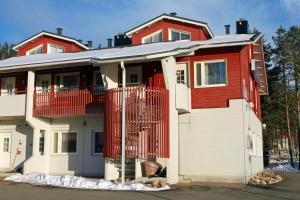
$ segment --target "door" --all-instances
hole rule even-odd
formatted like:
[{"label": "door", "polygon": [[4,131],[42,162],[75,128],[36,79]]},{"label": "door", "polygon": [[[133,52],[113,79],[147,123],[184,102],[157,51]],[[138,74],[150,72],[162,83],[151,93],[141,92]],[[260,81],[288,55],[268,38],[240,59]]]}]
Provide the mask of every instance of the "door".
[{"label": "door", "polygon": [[177,66],[176,77],[177,75],[177,84],[183,84],[188,85],[187,72],[187,64],[185,63],[178,63]]},{"label": "door", "polygon": [[2,78],[1,94],[3,96],[7,96],[16,94],[15,93],[15,77],[9,77],[5,78]]},{"label": "door", "polygon": [[126,70],[126,81],[127,86],[138,86],[142,84],[142,70],[141,66],[135,66],[133,67],[127,67]]},{"label": "door", "polygon": [[8,169],[10,168],[11,150],[11,133],[0,133],[0,169]]},{"label": "door", "polygon": [[51,76],[50,74],[46,74],[44,75],[37,75],[36,80],[36,92],[39,97],[39,98],[36,99],[36,106],[41,106],[48,105],[49,99],[49,95],[51,91],[50,90],[51,85]]}]

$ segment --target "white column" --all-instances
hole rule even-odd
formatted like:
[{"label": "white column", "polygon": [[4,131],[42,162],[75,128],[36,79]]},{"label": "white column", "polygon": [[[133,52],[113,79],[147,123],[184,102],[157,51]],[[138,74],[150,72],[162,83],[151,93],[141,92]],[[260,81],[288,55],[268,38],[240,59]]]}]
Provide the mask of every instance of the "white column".
[{"label": "white column", "polygon": [[170,157],[167,162],[167,182],[171,184],[173,184],[178,183],[179,167],[179,153],[178,144],[179,146],[178,139],[178,112],[176,109],[176,61],[174,57],[169,57],[161,60],[164,77],[166,87],[169,91],[169,121],[170,139],[169,137],[170,143]]}]

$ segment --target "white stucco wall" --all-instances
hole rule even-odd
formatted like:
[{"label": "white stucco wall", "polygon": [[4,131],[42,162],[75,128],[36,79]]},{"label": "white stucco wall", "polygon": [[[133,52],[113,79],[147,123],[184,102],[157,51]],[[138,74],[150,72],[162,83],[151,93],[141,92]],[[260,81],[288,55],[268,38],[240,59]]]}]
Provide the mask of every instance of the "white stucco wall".
[{"label": "white stucco wall", "polygon": [[[248,131],[248,121],[245,120],[247,114],[246,109],[246,100],[231,100],[229,108],[192,109],[191,113],[179,115],[179,174],[186,179],[190,179],[196,181],[219,182],[223,182],[246,183],[249,178],[248,176],[250,169],[249,163],[247,163],[249,151],[246,145],[246,126]],[[256,117],[253,113],[250,127],[258,133],[261,129],[261,125]],[[262,170],[261,166],[262,162],[260,158],[255,158],[252,165],[252,170],[256,172]]]},{"label": "white stucco wall", "polygon": [[[98,131],[104,132],[103,125],[103,116],[93,116],[89,117],[79,117],[69,118],[53,119],[51,123],[50,139],[49,174],[65,174],[91,176],[104,176],[104,161],[103,155],[94,155],[92,152],[92,134],[93,130]],[[62,131],[64,132],[68,131],[77,132],[77,153],[71,154],[59,154],[53,153],[54,133]]]},{"label": "white stucco wall", "polygon": [[[0,120],[0,134],[3,133],[11,133],[10,159],[10,167],[5,169],[0,169],[0,171],[13,171],[19,168],[23,168],[23,162],[27,159],[32,155],[31,147],[32,141],[32,129],[26,124],[24,119],[15,119],[13,120]],[[20,152],[20,154],[17,154],[18,149]]]},{"label": "white stucco wall", "polygon": [[1,104],[0,115],[2,117],[15,117],[20,116],[24,117],[25,115],[25,106],[26,96],[25,94],[21,94],[19,95],[1,96],[0,97],[0,106]]}]

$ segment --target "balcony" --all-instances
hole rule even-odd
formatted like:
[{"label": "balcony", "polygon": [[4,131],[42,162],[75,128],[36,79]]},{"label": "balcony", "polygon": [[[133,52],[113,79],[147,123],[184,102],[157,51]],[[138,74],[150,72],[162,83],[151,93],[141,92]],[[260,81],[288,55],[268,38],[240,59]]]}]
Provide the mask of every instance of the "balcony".
[{"label": "balcony", "polygon": [[188,86],[185,84],[178,84],[177,82],[176,87],[176,109],[177,109],[179,113],[183,113],[190,112],[190,102],[191,102],[189,90],[190,90]]},{"label": "balcony", "polygon": [[62,90],[58,91],[54,90],[40,91],[35,91],[34,96],[34,102],[33,115],[37,117],[58,117],[69,116],[92,115],[99,114],[103,113],[104,103],[104,90],[97,88],[88,88],[84,89]]},{"label": "balcony", "polygon": [[4,94],[3,93],[1,94],[5,96],[0,96],[0,106],[1,104],[0,113],[0,117],[21,117],[25,116],[25,110],[26,96],[25,92],[17,92],[19,93],[9,94],[8,93]]}]

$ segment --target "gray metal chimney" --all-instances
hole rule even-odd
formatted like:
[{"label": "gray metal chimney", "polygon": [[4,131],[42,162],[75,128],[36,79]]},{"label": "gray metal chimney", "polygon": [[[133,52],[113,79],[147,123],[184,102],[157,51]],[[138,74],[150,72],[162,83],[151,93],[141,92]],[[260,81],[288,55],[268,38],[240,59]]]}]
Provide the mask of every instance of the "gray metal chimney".
[{"label": "gray metal chimney", "polygon": [[107,38],[107,43],[108,41],[107,46],[108,48],[112,48],[112,39],[110,37],[108,40]]},{"label": "gray metal chimney", "polygon": [[93,41],[89,41],[91,40],[87,41],[88,44],[86,45],[90,48],[94,47],[93,46]]},{"label": "gray metal chimney", "polygon": [[225,33],[228,34],[230,34],[230,25],[228,24],[223,26],[225,27]]},{"label": "gray metal chimney", "polygon": [[168,14],[172,16],[177,16],[177,13],[176,12],[172,12]]},{"label": "gray metal chimney", "polygon": [[63,28],[57,28],[57,35],[62,35],[63,33]]}]

